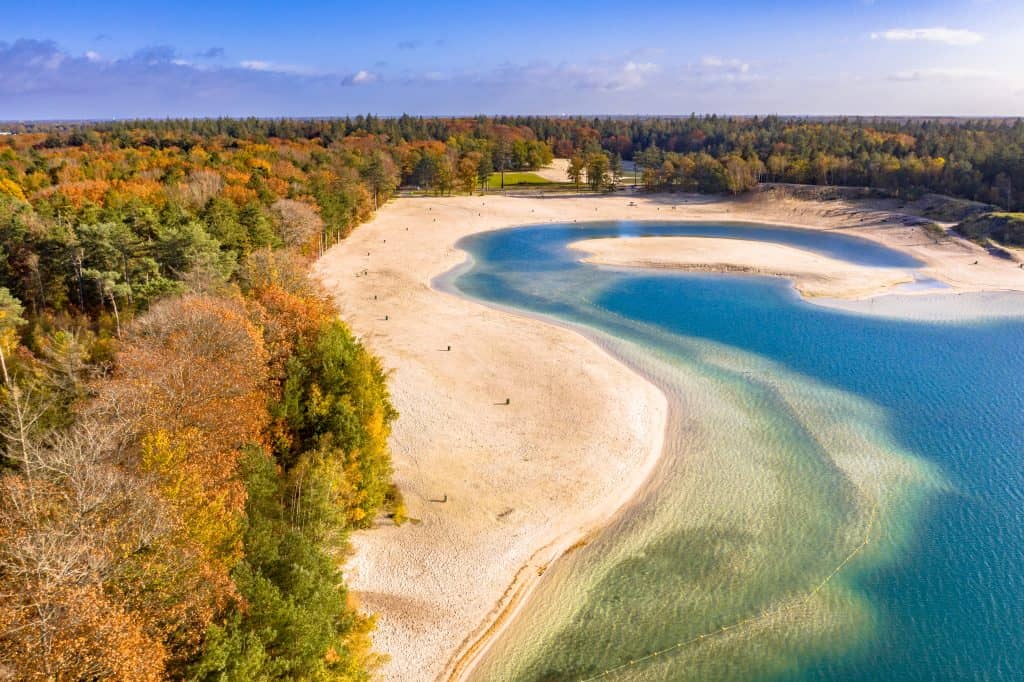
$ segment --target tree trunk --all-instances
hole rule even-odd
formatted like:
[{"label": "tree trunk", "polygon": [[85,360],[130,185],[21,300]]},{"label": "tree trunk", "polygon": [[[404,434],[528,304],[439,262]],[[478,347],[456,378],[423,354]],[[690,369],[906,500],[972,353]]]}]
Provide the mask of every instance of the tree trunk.
[{"label": "tree trunk", "polygon": [[121,328],[118,308],[117,305],[116,300],[112,292],[108,295],[112,304],[112,308],[115,316],[116,330],[118,339],[122,338]]}]

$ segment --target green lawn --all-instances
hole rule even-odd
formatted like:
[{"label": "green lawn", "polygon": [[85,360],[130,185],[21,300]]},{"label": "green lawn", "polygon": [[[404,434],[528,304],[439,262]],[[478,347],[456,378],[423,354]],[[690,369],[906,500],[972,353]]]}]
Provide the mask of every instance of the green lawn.
[{"label": "green lawn", "polygon": [[[505,187],[517,185],[558,185],[563,183],[555,183],[536,174],[531,172],[505,172]],[[495,189],[501,187],[501,173],[495,172],[490,177],[488,181],[488,188]]]}]

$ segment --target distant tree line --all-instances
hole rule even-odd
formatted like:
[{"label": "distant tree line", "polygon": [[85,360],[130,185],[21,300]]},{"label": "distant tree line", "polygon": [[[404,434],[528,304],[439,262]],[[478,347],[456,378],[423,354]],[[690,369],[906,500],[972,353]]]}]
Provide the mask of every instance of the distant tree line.
[{"label": "distant tree line", "polygon": [[644,173],[643,184],[652,189],[687,189],[713,192],[742,191],[757,181],[873,187],[906,197],[929,191],[989,203],[1013,210],[1024,208],[1024,120],[894,119],[845,119],[823,120],[775,117],[690,117],[674,118],[593,118],[501,119],[507,125],[526,125],[551,145],[556,156],[566,156],[595,144],[611,154],[635,161]]},{"label": "distant tree line", "polygon": [[[476,164],[479,175],[494,171],[536,168],[552,155],[566,159],[596,146],[624,160],[637,162],[649,173],[644,184],[661,190],[695,184],[710,191],[731,191],[747,183],[736,159],[742,159],[760,181],[873,187],[902,195],[933,192],[995,204],[1014,211],[1024,207],[1024,122],[1020,119],[854,118],[818,119],[811,118],[690,116],[686,117],[521,117],[429,118],[406,116],[392,118],[368,116],[340,119],[211,119],[117,122],[97,124],[13,124],[5,127],[16,132],[42,135],[32,144],[39,149],[97,145],[100,140],[122,147],[174,148],[185,151],[214,139],[265,143],[269,140],[313,141],[326,150],[353,137],[376,140],[394,151],[394,161],[401,164],[400,182],[443,191],[467,190],[471,164]],[[689,164],[669,154],[691,156],[705,153],[724,165],[732,159],[732,188],[712,178],[689,179]],[[704,157],[691,159],[701,174],[720,175]],[[667,157],[673,169],[663,167]]]}]

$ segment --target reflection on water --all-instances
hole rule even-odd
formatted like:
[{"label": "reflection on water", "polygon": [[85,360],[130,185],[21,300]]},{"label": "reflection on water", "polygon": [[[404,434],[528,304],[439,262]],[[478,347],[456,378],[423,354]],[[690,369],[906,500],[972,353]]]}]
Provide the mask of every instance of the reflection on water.
[{"label": "reflection on water", "polygon": [[784,282],[762,278],[613,270],[578,264],[564,244],[586,237],[655,234],[760,239],[806,248],[826,255],[883,267],[914,267],[914,260],[870,242],[841,235],[758,226],[630,223],[521,228],[473,236],[462,245],[474,255],[474,266],[449,283],[472,297],[553,317],[578,327],[666,391],[672,405],[663,458],[648,488],[606,531],[550,568],[526,607],[475,672],[479,680],[831,679],[1011,679],[1024,659],[1024,521],[1021,516],[1024,385],[1024,322],[941,324],[864,317],[804,304]]}]

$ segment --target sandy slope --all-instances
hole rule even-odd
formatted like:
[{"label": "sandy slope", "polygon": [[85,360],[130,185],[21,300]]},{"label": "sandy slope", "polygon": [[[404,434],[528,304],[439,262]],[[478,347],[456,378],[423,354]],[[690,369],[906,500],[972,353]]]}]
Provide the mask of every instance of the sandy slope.
[{"label": "sandy slope", "polygon": [[564,183],[569,181],[567,171],[569,160],[562,158],[555,158],[549,166],[544,167],[532,172],[548,181]]},{"label": "sandy slope", "polygon": [[314,271],[336,299],[342,316],[393,372],[390,385],[400,416],[391,439],[397,480],[418,523],[381,527],[355,535],[356,552],[349,564],[350,584],[366,609],[380,614],[375,646],[392,658],[379,675],[386,680],[428,680],[447,677],[467,659],[466,655],[551,560],[591,529],[603,523],[641,484],[659,450],[667,403],[659,392],[577,333],[432,290],[430,280],[464,260],[453,244],[462,236],[479,231],[532,223],[619,219],[673,219],[750,221],[844,230],[906,250],[928,263],[927,274],[965,289],[1024,289],[1024,270],[957,239],[939,243],[870,205],[784,200],[722,201],[680,196],[633,197],[620,194],[600,197],[467,197],[398,199],[319,260]]}]

